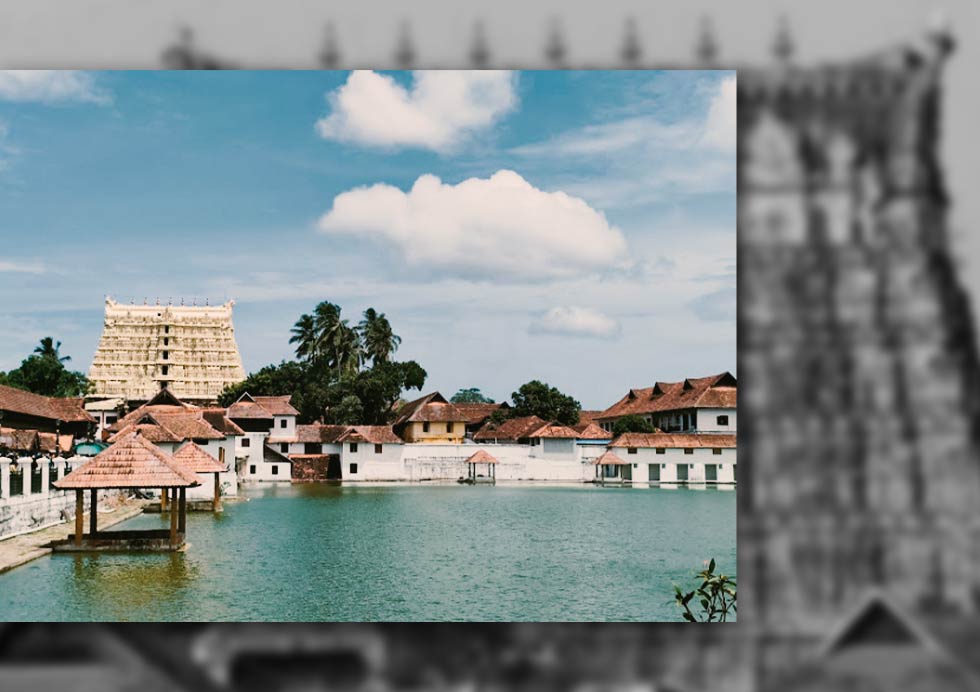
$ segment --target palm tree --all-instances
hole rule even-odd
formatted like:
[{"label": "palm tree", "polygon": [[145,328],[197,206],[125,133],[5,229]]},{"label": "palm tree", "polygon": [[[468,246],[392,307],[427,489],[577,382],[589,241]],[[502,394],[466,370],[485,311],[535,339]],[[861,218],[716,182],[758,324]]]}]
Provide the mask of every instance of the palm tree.
[{"label": "palm tree", "polygon": [[70,362],[71,356],[60,356],[60,347],[62,342],[58,341],[55,343],[52,337],[48,336],[40,339],[40,345],[34,348],[34,352],[42,357],[52,357],[60,363]]},{"label": "palm tree", "polygon": [[309,362],[316,362],[318,354],[316,348],[317,335],[316,324],[314,317],[308,314],[303,314],[291,330],[292,336],[288,342],[297,344],[295,353],[298,358],[306,360]]},{"label": "palm tree", "polygon": [[358,372],[362,363],[364,354],[361,341],[361,336],[357,327],[350,327],[347,320],[338,320],[330,341],[331,365],[337,368],[338,378],[344,374],[352,374]]},{"label": "palm tree", "polygon": [[401,342],[401,337],[394,334],[390,324],[384,313],[379,313],[373,308],[368,308],[363,314],[364,319],[360,322],[359,328],[363,339],[365,355],[371,358],[374,363],[387,362],[392,354],[396,351]]}]

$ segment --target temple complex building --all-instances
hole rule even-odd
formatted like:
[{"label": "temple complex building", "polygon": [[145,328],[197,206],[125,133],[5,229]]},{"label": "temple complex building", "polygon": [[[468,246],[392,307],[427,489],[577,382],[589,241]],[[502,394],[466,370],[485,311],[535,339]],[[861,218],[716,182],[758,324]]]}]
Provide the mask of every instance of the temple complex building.
[{"label": "temple complex building", "polygon": [[167,389],[183,401],[198,403],[213,403],[225,386],[244,380],[245,374],[235,338],[232,317],[233,300],[219,306],[153,305],[121,305],[107,296],[105,306],[104,329],[88,376],[95,386],[93,398],[117,398],[132,402],[147,401],[162,389]]}]

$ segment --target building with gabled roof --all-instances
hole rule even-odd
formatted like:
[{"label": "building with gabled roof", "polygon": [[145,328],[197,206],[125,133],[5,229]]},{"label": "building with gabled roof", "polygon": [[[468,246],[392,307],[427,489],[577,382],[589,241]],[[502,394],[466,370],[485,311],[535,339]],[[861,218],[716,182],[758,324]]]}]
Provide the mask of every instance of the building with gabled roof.
[{"label": "building with gabled roof", "polygon": [[479,442],[510,443],[528,442],[532,433],[549,424],[548,422],[535,415],[508,419],[500,423],[490,420],[473,435],[473,440]]},{"label": "building with gabled roof", "polygon": [[698,378],[688,378],[679,382],[657,382],[651,387],[631,390],[620,400],[597,415],[593,416],[593,420],[609,432],[617,420],[628,415],[638,415],[656,428],[669,432],[733,432],[737,430],[736,410],[737,404],[737,380],[730,372]]},{"label": "building with gabled roof", "polygon": [[439,392],[433,392],[411,402],[406,403],[398,410],[393,426],[394,431],[407,443],[445,443],[458,444],[463,442],[470,417],[443,397]]},{"label": "building with gabled roof", "polygon": [[96,419],[86,412],[83,398],[70,398],[48,397],[5,385],[0,385],[0,427],[67,433],[80,437],[86,437],[94,426]]}]

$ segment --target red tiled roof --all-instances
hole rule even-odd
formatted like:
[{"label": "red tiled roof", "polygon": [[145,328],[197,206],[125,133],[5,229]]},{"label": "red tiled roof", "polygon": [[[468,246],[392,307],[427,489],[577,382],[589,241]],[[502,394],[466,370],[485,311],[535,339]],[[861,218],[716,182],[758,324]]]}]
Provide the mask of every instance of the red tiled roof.
[{"label": "red tiled roof", "polygon": [[121,430],[110,436],[107,441],[113,443],[120,440],[130,434],[137,431],[143,436],[155,443],[169,442],[176,443],[182,441],[181,438],[169,430],[155,422],[129,424]]},{"label": "red tiled roof", "polygon": [[536,416],[523,417],[508,419],[499,424],[489,421],[478,431],[473,436],[473,440],[517,440],[529,437],[530,433],[548,424],[546,421]]},{"label": "red tiled roof", "polygon": [[253,400],[272,415],[289,416],[298,416],[299,412],[290,404],[291,395],[283,395],[279,396],[254,396]]},{"label": "red tiled roof", "polygon": [[54,484],[59,489],[156,488],[197,486],[199,483],[195,474],[141,435],[132,432]]},{"label": "red tiled roof", "polygon": [[227,471],[225,466],[194,442],[188,442],[173,454],[173,458],[183,464],[196,473],[214,473]]},{"label": "red tiled roof", "polygon": [[608,447],[661,448],[735,448],[737,444],[737,436],[733,434],[721,433],[723,434],[705,433],[698,434],[688,433],[675,434],[669,433],[624,433],[610,443]]},{"label": "red tiled roof", "polygon": [[593,422],[581,424],[571,427],[577,432],[578,439],[592,439],[596,440],[603,439],[610,439],[612,435]]},{"label": "red tiled roof", "polygon": [[289,416],[296,416],[300,414],[290,403],[291,395],[271,396],[252,396],[246,393],[229,407],[227,415],[231,418],[240,419],[252,418],[269,419],[276,415]]},{"label": "red tiled roof", "polygon": [[498,409],[503,405],[499,403],[455,403],[454,405],[459,412],[465,417],[467,425],[475,425],[483,422]]},{"label": "red tiled roof", "polygon": [[309,425],[296,425],[296,438],[292,441],[303,443],[315,443],[328,444],[338,442],[340,437],[348,430],[350,426],[340,425],[311,424]]},{"label": "red tiled roof", "polygon": [[497,459],[484,450],[480,449],[468,458],[466,459],[465,463],[481,463],[494,464],[499,463]]},{"label": "red tiled roof", "polygon": [[399,410],[394,425],[398,426],[411,422],[467,422],[467,416],[455,405],[450,403],[438,392],[434,392],[404,405]]},{"label": "red tiled roof", "polygon": [[658,382],[651,388],[633,389],[619,401],[596,416],[595,420],[608,420],[631,414],[641,415],[650,413],[695,408],[735,408],[737,397],[737,381],[729,372],[700,378],[690,378],[681,382],[668,383]]},{"label": "red tiled roof", "polygon": [[607,451],[595,460],[592,464],[599,465],[629,465],[630,462],[627,462],[623,460],[614,453],[610,451]]},{"label": "red tiled roof", "polygon": [[227,436],[240,436],[245,434],[244,430],[227,417],[226,410],[222,408],[207,408],[202,411],[203,418],[215,429]]},{"label": "red tiled roof", "polygon": [[0,447],[5,447],[13,451],[27,453],[33,453],[39,448],[40,442],[37,430],[31,429],[22,429],[0,428]]},{"label": "red tiled roof", "polygon": [[84,410],[82,398],[60,398],[43,396],[12,387],[0,385],[0,410],[8,411],[55,421],[59,419],[64,422],[95,422],[94,418]]},{"label": "red tiled roof", "polygon": [[603,411],[599,410],[583,410],[580,410],[578,422],[574,427],[587,425],[588,423],[592,423],[596,417],[600,415]]},{"label": "red tiled roof", "polygon": [[528,437],[539,438],[559,438],[574,439],[578,438],[578,433],[572,428],[556,423],[547,423],[528,435]]},{"label": "red tiled roof", "polygon": [[405,442],[395,434],[391,426],[350,426],[343,434],[338,437],[338,441],[343,442],[362,442],[378,444],[400,444]]}]

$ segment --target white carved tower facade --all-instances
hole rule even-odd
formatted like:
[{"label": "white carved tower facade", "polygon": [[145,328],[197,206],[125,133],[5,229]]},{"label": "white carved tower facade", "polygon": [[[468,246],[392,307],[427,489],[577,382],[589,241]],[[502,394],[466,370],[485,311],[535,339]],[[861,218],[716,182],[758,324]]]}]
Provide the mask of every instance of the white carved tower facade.
[{"label": "white carved tower facade", "polygon": [[148,400],[162,389],[167,389],[183,401],[206,403],[215,401],[226,385],[242,381],[245,375],[235,338],[232,320],[233,300],[219,306],[123,305],[107,297],[105,307],[104,329],[88,376],[95,386],[94,397],[120,398],[130,402]]}]

